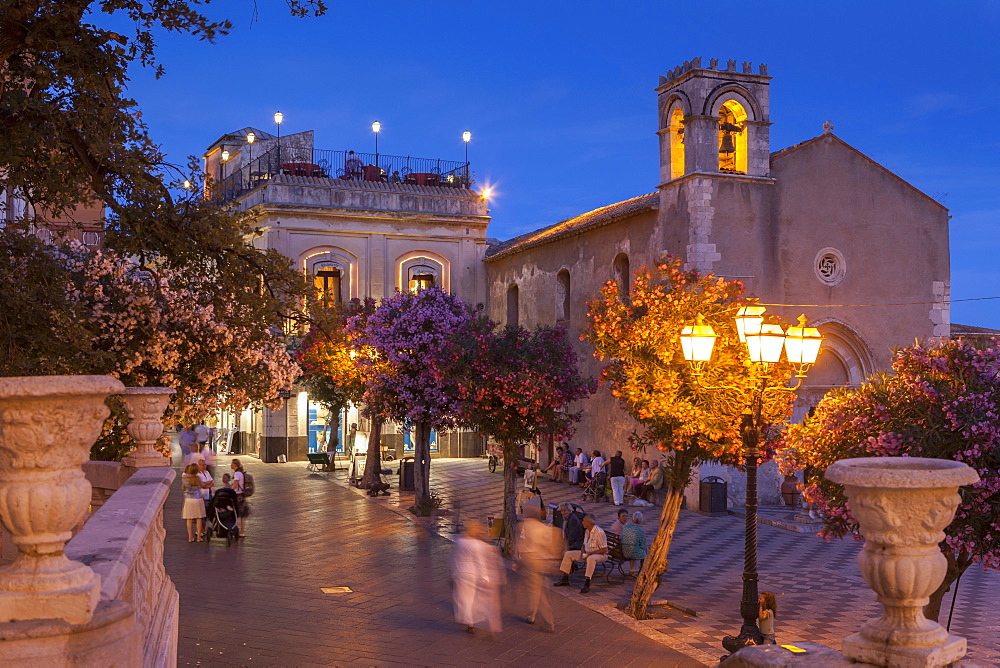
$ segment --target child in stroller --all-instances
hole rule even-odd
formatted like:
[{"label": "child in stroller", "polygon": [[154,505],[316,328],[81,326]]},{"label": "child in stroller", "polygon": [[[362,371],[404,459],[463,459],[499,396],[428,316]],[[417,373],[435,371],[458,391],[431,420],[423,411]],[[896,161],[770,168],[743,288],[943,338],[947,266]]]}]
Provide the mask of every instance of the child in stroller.
[{"label": "child in stroller", "polygon": [[582,501],[588,501],[599,502],[608,500],[607,489],[607,473],[602,471],[598,473],[584,485],[583,490]]},{"label": "child in stroller", "polygon": [[237,493],[233,490],[225,487],[216,491],[209,504],[208,513],[208,529],[206,533],[206,540],[210,539],[213,533],[220,538],[226,538],[228,545],[239,538],[237,503]]}]

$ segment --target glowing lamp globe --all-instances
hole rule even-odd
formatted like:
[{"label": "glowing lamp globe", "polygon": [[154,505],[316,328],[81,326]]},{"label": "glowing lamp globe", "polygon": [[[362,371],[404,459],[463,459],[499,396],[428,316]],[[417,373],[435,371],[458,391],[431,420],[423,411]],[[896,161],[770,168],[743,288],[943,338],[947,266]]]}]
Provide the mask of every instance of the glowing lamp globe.
[{"label": "glowing lamp globe", "polygon": [[227,162],[230,156],[230,152],[227,150],[223,150],[221,153],[221,158],[222,162]]},{"label": "glowing lamp globe", "polygon": [[283,114],[280,112],[276,112],[274,115],[274,122],[278,125],[282,124],[283,118]]},{"label": "glowing lamp globe", "polygon": [[743,343],[746,343],[746,337],[748,333],[755,334],[759,332],[763,322],[763,314],[766,309],[753,303],[740,308],[735,318],[739,340]]},{"label": "glowing lamp globe", "polygon": [[717,336],[711,326],[704,323],[704,317],[699,314],[695,323],[684,327],[680,336],[682,351],[685,361],[699,363],[710,361]]},{"label": "glowing lamp globe", "polygon": [[817,328],[806,326],[807,320],[803,314],[798,317],[798,325],[789,327],[785,339],[785,350],[788,361],[801,370],[815,363],[822,343],[823,337]]},{"label": "glowing lamp globe", "polygon": [[251,132],[246,135],[246,140],[248,144],[253,144],[256,138],[255,133]]},{"label": "glowing lamp globe", "polygon": [[471,139],[471,135],[472,136],[470,131],[464,131],[462,137],[464,142],[468,143]]},{"label": "glowing lamp globe", "polygon": [[381,123],[377,121],[373,122],[371,127],[373,132],[377,134],[378,133],[380,132],[381,128]]},{"label": "glowing lamp globe", "polygon": [[745,342],[752,362],[763,363],[774,363],[779,362],[785,339],[785,334],[780,325],[774,324],[762,324],[756,333],[747,332]]}]

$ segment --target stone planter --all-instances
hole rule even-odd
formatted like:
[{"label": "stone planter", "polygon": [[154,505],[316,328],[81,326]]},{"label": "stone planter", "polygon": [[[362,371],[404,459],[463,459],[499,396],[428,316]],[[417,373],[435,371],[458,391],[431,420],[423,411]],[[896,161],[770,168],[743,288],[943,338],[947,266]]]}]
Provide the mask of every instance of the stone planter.
[{"label": "stone planter", "polygon": [[858,520],[866,542],[858,560],[861,573],[867,584],[876,592],[884,610],[882,617],[866,622],[859,632],[846,638],[842,645],[842,654],[856,661],[886,666],[944,666],[957,660],[966,654],[966,639],[950,635],[939,624],[924,617],[923,608],[944,578],[947,566],[946,559],[938,547],[960,501],[958,486],[974,483],[980,479],[975,470],[960,462],[923,458],[884,457],[849,459],[836,462],[825,471],[827,479],[844,485],[852,515]]},{"label": "stone planter", "polygon": [[76,625],[90,621],[99,598],[100,580],[88,566],[68,559],[62,551],[74,528],[84,519],[92,492],[82,468],[109,412],[104,398],[124,391],[123,383],[109,376],[46,376],[0,378],[0,519],[19,551],[13,562],[0,569],[0,623],[14,620],[59,619]]},{"label": "stone planter", "polygon": [[175,390],[168,387],[127,387],[124,392],[123,401],[130,420],[126,430],[136,443],[138,447],[130,452],[121,460],[124,465],[139,468],[171,465],[169,459],[155,449],[156,442],[163,432],[162,416]]}]

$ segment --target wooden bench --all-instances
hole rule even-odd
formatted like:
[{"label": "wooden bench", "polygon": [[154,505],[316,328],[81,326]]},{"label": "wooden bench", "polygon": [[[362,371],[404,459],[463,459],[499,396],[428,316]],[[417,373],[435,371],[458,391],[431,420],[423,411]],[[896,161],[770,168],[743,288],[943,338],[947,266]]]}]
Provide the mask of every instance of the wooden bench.
[{"label": "wooden bench", "polygon": [[332,470],[330,467],[330,461],[327,453],[321,452],[317,452],[315,453],[307,453],[308,463],[307,470],[323,472],[328,472]]},{"label": "wooden bench", "polygon": [[604,574],[608,583],[612,584],[611,575],[617,570],[621,577],[619,583],[624,582],[626,575],[623,567],[628,561],[623,556],[620,535],[607,532],[606,537],[608,545],[608,553],[607,558],[602,564]]}]

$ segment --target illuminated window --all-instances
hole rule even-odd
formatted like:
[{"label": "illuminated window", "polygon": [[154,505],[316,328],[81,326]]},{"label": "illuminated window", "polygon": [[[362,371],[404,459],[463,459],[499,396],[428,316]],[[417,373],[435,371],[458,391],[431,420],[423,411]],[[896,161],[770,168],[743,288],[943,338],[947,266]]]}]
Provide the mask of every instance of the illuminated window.
[{"label": "illuminated window", "polygon": [[338,303],[342,302],[342,272],[338,267],[330,263],[322,263],[315,266],[314,274],[314,285],[317,291],[317,297],[327,304]]},{"label": "illuminated window", "polygon": [[670,156],[670,164],[671,168],[670,173],[672,179],[679,178],[685,174],[685,153],[683,115],[683,111],[680,107],[676,107],[670,114],[668,130],[669,134]]},{"label": "illuminated window", "polygon": [[747,174],[747,130],[746,125],[747,115],[742,105],[732,99],[723,104],[719,111],[719,171],[724,173]]},{"label": "illuminated window", "polygon": [[519,287],[515,284],[508,286],[507,295],[507,326],[519,326]]},{"label": "illuminated window", "polygon": [[557,273],[556,298],[556,322],[566,321],[570,319],[570,275],[568,270],[564,269]]},{"label": "illuminated window", "polygon": [[407,271],[408,275],[408,290],[414,292],[433,287],[437,285],[438,271],[433,267],[425,265],[415,265],[409,267]]}]

